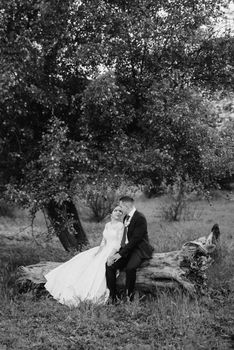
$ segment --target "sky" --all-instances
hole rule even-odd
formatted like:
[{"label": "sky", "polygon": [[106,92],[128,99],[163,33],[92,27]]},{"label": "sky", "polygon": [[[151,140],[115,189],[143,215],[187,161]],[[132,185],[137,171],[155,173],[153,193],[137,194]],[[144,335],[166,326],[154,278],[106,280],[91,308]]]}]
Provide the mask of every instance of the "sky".
[{"label": "sky", "polygon": [[224,12],[226,12],[223,18],[222,18],[217,22],[215,26],[215,30],[216,30],[218,35],[222,35],[224,33],[225,29],[230,29],[230,34],[234,35],[234,2],[232,1],[229,6],[227,10]]}]

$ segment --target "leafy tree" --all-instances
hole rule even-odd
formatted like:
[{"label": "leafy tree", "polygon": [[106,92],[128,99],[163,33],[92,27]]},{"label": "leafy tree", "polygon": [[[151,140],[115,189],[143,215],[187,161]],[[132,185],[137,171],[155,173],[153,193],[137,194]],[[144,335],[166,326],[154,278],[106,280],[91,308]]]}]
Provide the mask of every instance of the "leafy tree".
[{"label": "leafy tree", "polygon": [[193,68],[193,83],[202,85],[205,89],[209,88],[211,91],[222,90],[233,91],[234,77],[233,71],[234,67],[233,68],[234,57],[233,44],[234,38],[227,34],[221,37],[213,37],[207,38],[202,42],[200,46],[200,50],[194,60],[190,64]]},{"label": "leafy tree", "polygon": [[[82,8],[85,14],[84,30],[95,29],[95,43],[92,47],[95,56],[102,57],[103,64],[114,71],[119,97],[115,96],[115,106],[119,105],[120,98],[123,102],[121,108],[117,106],[118,115],[104,103],[110,84],[103,77],[93,81],[84,95],[85,105],[85,120],[91,120],[94,126],[86,125],[86,129],[91,138],[100,133],[102,148],[105,141],[108,145],[108,150],[112,149],[104,135],[112,135],[110,124],[124,119],[124,124],[118,127],[122,134],[111,153],[113,159],[122,159],[122,168],[138,181],[149,177],[155,183],[160,183],[164,177],[172,178],[176,172],[188,173],[196,180],[201,177],[208,185],[214,177],[221,176],[224,163],[229,161],[228,157],[223,157],[222,147],[216,127],[217,115],[210,109],[210,104],[204,97],[201,90],[206,82],[206,73],[199,77],[197,59],[207,61],[207,43],[212,43],[213,37],[208,39],[202,34],[201,25],[210,25],[216,16],[220,15],[220,7],[224,2],[207,2],[203,5],[198,1],[179,1],[177,6],[169,2],[135,1],[88,1]],[[217,58],[215,68],[215,73],[219,68],[226,69],[226,61],[222,59],[219,66]],[[127,159],[118,154],[119,144]],[[214,69],[208,66],[207,72],[214,75]],[[216,163],[215,170],[210,165]],[[207,158],[206,166],[203,158]],[[93,122],[98,119],[98,124]],[[113,165],[112,169],[118,170]]]},{"label": "leafy tree", "polygon": [[[79,114],[79,105],[73,106],[72,97],[81,92],[87,80],[82,71],[75,67],[73,72],[62,64],[62,58],[67,47],[68,25],[71,1],[42,1],[26,0],[20,1],[14,0],[10,2],[4,0],[1,4],[1,23],[0,27],[1,37],[1,48],[0,55],[2,72],[1,77],[1,95],[0,102],[1,130],[1,184],[3,189],[9,183],[15,188],[21,189],[28,186],[27,190],[28,198],[27,204],[32,206],[32,211],[42,207],[43,202],[46,206],[47,212],[56,231],[67,250],[72,246],[77,247],[87,241],[74,204],[68,192],[62,201],[63,193],[58,200],[50,187],[52,180],[45,158],[54,152],[57,144],[56,137],[45,147],[45,142],[49,140],[44,134],[53,115],[56,115],[67,124],[59,130],[54,130],[58,137],[69,128],[69,135],[71,139],[79,138],[79,128],[76,128],[77,118]],[[66,213],[68,220],[76,220],[75,228],[78,234],[74,235],[65,229],[65,221],[62,220],[61,211]],[[70,177],[66,176],[66,188],[69,187]],[[34,187],[36,179],[41,182],[40,186]],[[40,171],[44,165],[44,178]],[[30,178],[28,168],[33,169]],[[39,191],[35,197],[35,189]],[[61,146],[66,141],[62,140]],[[44,196],[48,196],[46,202]],[[60,233],[63,227],[63,234]]]},{"label": "leafy tree", "polygon": [[[223,156],[223,150],[215,124],[215,118],[199,88],[206,79],[199,72],[196,62],[198,55],[202,61],[205,56],[204,38],[200,33],[200,25],[209,23],[220,14],[220,6],[228,2],[220,0],[206,2],[181,0],[177,2],[144,0],[122,1],[88,0],[84,2],[70,1],[3,0],[0,15],[1,48],[0,53],[2,72],[1,79],[0,114],[3,127],[0,134],[1,160],[1,182],[3,190],[8,183],[8,194],[31,207],[32,213],[41,208],[46,210],[57,233],[66,249],[87,242],[74,206],[74,194],[85,195],[85,184],[97,186],[105,181],[116,187],[123,181],[130,180],[136,183],[142,183],[149,180],[156,186],[164,180],[173,181],[175,174],[193,177],[209,184],[217,173],[221,176],[220,160]],[[215,171],[211,166],[215,159]]]}]

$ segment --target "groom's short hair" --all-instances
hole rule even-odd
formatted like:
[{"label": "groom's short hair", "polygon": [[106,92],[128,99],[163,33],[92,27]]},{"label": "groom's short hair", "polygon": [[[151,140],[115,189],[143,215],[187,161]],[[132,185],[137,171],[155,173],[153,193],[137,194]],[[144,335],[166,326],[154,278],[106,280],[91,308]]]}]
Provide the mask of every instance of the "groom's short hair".
[{"label": "groom's short hair", "polygon": [[118,200],[126,203],[133,203],[134,201],[134,199],[132,197],[128,196],[123,196]]}]

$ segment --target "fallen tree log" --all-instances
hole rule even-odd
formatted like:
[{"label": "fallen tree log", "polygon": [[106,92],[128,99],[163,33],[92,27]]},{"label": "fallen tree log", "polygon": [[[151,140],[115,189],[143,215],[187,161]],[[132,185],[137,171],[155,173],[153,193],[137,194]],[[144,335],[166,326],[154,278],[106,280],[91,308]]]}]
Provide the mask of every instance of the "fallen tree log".
[{"label": "fallen tree log", "polygon": [[[217,260],[220,254],[220,234],[219,227],[216,223],[212,228],[211,233],[206,237],[201,237],[196,240],[187,242],[182,246],[181,250],[162,253],[154,253],[151,259],[144,262],[137,271],[136,288],[141,291],[155,294],[159,288],[182,289],[193,295],[203,290],[206,286],[206,273],[213,262]],[[19,276],[18,281],[22,286],[29,281],[34,285],[41,285],[45,284],[46,280],[44,276],[50,271],[62,263],[46,261],[40,263],[28,266],[21,266],[19,269]],[[117,282],[119,288],[124,287],[125,278],[125,274],[123,270],[119,276]]]}]

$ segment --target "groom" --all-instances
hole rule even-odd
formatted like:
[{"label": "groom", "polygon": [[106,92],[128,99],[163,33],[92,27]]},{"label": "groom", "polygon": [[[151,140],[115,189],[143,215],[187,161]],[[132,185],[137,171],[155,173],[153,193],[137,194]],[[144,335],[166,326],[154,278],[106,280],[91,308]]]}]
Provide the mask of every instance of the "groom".
[{"label": "groom", "polygon": [[120,249],[118,252],[108,259],[106,266],[106,274],[107,286],[110,291],[110,297],[113,303],[115,303],[117,299],[116,294],[116,271],[125,268],[126,274],[126,290],[128,298],[132,301],[134,297],[134,290],[136,278],[136,271],[144,259],[150,259],[152,256],[153,249],[149,243],[147,229],[147,223],[144,215],[136,210],[133,198],[128,196],[124,196],[119,199],[119,204],[122,210],[125,215],[124,220],[124,231]]}]

